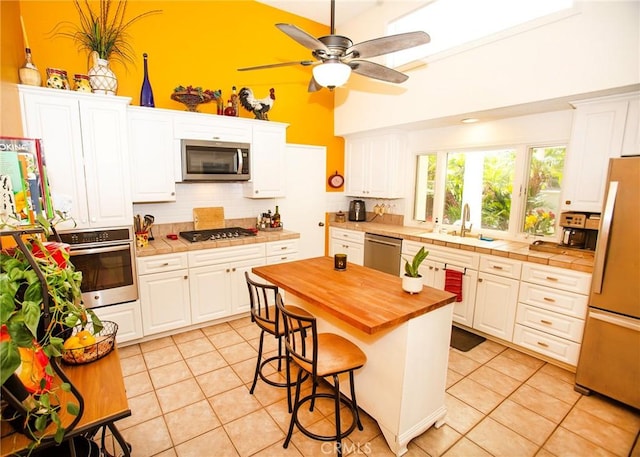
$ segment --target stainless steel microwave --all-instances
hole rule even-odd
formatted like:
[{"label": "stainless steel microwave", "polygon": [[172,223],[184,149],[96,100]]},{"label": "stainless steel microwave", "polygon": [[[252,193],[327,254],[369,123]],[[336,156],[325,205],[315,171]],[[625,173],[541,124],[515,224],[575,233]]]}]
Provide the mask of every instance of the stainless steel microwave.
[{"label": "stainless steel microwave", "polygon": [[207,181],[211,182],[230,181],[246,181],[250,179],[250,144],[216,141],[190,140],[182,139],[181,143],[182,181]]}]

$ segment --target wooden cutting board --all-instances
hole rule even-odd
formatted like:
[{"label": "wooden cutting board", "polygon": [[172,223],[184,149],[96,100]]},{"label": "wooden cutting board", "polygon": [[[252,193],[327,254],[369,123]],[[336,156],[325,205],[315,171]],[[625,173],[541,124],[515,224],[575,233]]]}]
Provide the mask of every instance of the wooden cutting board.
[{"label": "wooden cutting board", "polygon": [[205,207],[203,208],[193,208],[194,228],[196,230],[202,230],[220,228],[225,228],[224,217],[224,207]]}]

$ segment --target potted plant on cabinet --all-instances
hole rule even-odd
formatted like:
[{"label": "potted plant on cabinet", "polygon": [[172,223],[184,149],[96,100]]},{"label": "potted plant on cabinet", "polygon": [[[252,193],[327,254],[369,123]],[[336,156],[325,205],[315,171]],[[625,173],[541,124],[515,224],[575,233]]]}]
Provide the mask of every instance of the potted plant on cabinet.
[{"label": "potted plant on cabinet", "polygon": [[[38,228],[20,227],[6,230],[7,226],[0,227],[3,236],[11,237],[16,241],[17,247],[0,250],[0,370],[4,404],[2,410],[3,420],[7,420],[19,431],[33,439],[32,449],[38,446],[44,438],[45,430],[52,421],[55,425],[54,441],[61,442],[66,432],[58,413],[63,406],[72,416],[80,417],[82,401],[74,387],[68,382],[51,382],[56,374],[64,381],[65,377],[58,366],[56,358],[62,355],[64,338],[76,325],[85,325],[88,321],[92,322],[94,330],[100,329],[102,324],[93,311],[85,309],[82,304],[80,286],[82,278],[81,272],[76,271],[69,259],[68,246],[61,243],[44,242],[41,235],[50,233],[51,227],[49,221],[39,217]],[[78,404],[71,402],[61,406],[57,390],[70,391],[79,399]],[[66,428],[74,426],[77,421],[73,420]]]},{"label": "potted plant on cabinet", "polygon": [[414,256],[411,260],[405,259],[405,264],[404,269],[405,273],[402,279],[402,287],[405,291],[413,294],[421,291],[423,287],[422,277],[419,272],[419,268],[421,264],[426,258],[430,252],[425,250],[423,245],[418,252]]},{"label": "potted plant on cabinet", "polygon": [[115,75],[109,67],[109,59],[120,61],[126,67],[126,62],[133,62],[133,50],[128,41],[128,29],[134,23],[144,17],[162,11],[156,10],[144,12],[130,19],[125,18],[127,7],[127,0],[123,0],[115,2],[111,0],[100,0],[98,10],[94,11],[91,7],[89,2],[73,1],[74,5],[78,13],[80,25],[67,21],[59,24],[57,34],[74,39],[78,44],[78,48],[88,50],[93,61],[93,66],[89,71],[89,77],[92,91],[98,93],[115,94],[117,89],[117,80]]}]

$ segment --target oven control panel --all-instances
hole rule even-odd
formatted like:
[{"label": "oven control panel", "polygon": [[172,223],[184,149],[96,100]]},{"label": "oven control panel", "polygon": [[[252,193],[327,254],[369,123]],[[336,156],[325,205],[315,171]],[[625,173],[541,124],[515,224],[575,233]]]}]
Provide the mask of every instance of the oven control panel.
[{"label": "oven control panel", "polygon": [[120,229],[92,230],[88,231],[78,231],[62,233],[59,234],[61,241],[73,245],[82,245],[103,243],[110,242],[126,242],[131,240],[131,231],[127,228],[122,228]]}]

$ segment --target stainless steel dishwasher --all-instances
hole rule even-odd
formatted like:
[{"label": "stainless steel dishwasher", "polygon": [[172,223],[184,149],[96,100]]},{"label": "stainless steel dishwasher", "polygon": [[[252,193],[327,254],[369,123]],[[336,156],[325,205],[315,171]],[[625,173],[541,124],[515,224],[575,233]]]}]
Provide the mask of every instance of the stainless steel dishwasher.
[{"label": "stainless steel dishwasher", "polygon": [[402,239],[369,233],[365,233],[364,244],[364,266],[397,276],[399,277],[401,260],[401,249]]}]

